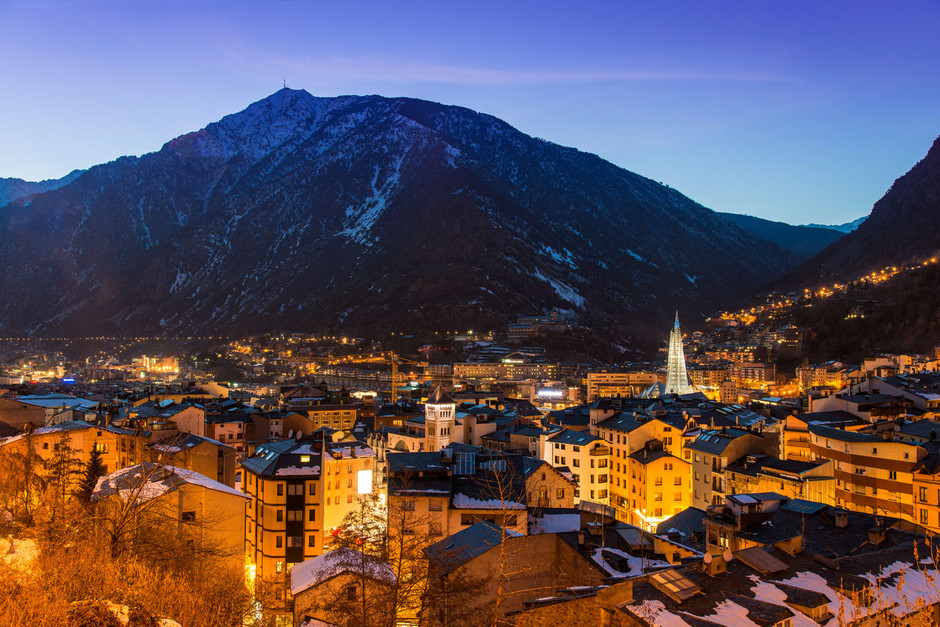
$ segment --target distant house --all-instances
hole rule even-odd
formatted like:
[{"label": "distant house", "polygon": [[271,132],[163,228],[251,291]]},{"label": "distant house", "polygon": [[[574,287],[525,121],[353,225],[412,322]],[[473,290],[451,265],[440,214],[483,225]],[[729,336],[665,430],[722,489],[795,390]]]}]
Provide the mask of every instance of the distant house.
[{"label": "distant house", "polygon": [[182,542],[190,541],[230,560],[233,566],[243,567],[246,496],[233,488],[213,480],[197,472],[165,465],[147,462],[113,472],[100,478],[92,496],[93,500],[117,499],[126,503],[132,501],[134,505],[154,514],[160,522],[160,533],[177,533]]},{"label": "distant house", "polygon": [[348,548],[340,548],[295,564],[291,570],[290,590],[293,601],[294,624],[329,624],[378,625],[388,623],[388,617],[395,613],[395,590],[397,579],[390,565],[362,552]]}]

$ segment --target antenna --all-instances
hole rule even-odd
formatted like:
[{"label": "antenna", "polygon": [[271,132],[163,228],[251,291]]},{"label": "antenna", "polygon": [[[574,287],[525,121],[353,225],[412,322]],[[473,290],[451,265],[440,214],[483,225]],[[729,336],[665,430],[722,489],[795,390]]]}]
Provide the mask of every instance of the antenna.
[{"label": "antenna", "polygon": [[283,87],[286,88],[287,88],[286,81],[286,77],[283,81]]}]

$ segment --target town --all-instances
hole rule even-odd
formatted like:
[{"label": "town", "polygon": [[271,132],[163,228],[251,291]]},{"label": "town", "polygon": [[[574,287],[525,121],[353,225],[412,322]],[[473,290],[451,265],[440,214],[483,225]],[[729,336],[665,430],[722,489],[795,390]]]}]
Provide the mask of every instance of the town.
[{"label": "town", "polygon": [[[785,304],[779,301],[713,317],[697,332],[683,333],[678,315],[656,360],[615,366],[552,348],[572,327],[558,314],[524,316],[497,332],[445,331],[424,345],[403,335],[382,342],[355,337],[287,334],[238,339],[197,338],[202,348],[134,355],[144,338],[84,340],[86,357],[74,359],[74,343],[12,338],[3,341],[0,405],[0,499],[5,565],[35,572],[36,554],[71,524],[88,525],[102,544],[79,549],[80,540],[69,540],[61,551],[102,550],[103,559],[154,565],[184,557],[232,574],[228,611],[218,624],[290,625],[764,625],[935,624],[940,608],[934,536],[940,529],[940,347],[929,354],[872,354],[858,363],[800,361],[802,330],[771,315]],[[165,603],[167,620],[186,621]]]}]

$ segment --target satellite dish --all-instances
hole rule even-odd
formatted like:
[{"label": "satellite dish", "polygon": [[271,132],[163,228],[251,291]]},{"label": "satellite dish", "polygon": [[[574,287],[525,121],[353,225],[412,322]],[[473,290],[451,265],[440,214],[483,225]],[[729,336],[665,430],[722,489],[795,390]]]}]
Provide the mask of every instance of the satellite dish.
[{"label": "satellite dish", "polygon": [[730,549],[726,549],[723,554],[723,558],[725,562],[729,562],[733,560],[733,555]]},{"label": "satellite dish", "polygon": [[711,564],[713,560],[713,556],[711,554],[707,553],[706,553],[703,559],[703,560],[706,565]]}]

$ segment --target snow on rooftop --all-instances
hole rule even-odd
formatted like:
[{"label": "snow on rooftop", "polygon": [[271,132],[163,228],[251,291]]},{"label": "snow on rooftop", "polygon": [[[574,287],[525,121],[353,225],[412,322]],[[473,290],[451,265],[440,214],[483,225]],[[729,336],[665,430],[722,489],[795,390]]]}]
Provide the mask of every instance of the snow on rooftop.
[{"label": "snow on rooftop", "polygon": [[391,584],[396,583],[396,576],[388,564],[368,555],[350,548],[339,548],[307,560],[294,566],[291,570],[291,594],[295,595],[332,577],[343,572],[350,572],[367,576]]},{"label": "snow on rooftop", "polygon": [[456,493],[453,497],[452,501],[455,508],[462,509],[509,509],[513,510],[526,509],[524,504],[508,500],[494,499],[489,499],[483,500],[470,497],[461,493]]},{"label": "snow on rooftop", "polygon": [[308,466],[302,466],[300,467],[291,465],[277,469],[274,474],[278,476],[291,476],[314,475],[319,475],[320,471],[320,465]]}]

